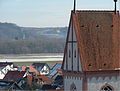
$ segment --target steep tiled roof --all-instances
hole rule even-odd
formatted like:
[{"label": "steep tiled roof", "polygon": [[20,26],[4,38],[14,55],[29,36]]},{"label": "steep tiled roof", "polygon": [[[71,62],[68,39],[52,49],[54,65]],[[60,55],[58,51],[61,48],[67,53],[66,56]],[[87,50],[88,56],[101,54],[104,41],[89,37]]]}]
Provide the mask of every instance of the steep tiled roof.
[{"label": "steep tiled roof", "polygon": [[47,76],[51,78],[58,73],[58,70],[61,69],[62,64],[60,63],[56,63],[52,68],[50,71],[50,74]]},{"label": "steep tiled roof", "polygon": [[34,63],[31,65],[36,66],[43,66],[47,63]]},{"label": "steep tiled roof", "polygon": [[38,67],[40,70],[46,65],[48,64],[45,63],[33,63],[32,66],[34,66],[38,71]]},{"label": "steep tiled roof", "polygon": [[53,71],[57,69],[60,69],[62,65],[63,64],[57,63],[52,67],[51,71],[52,70]]},{"label": "steep tiled roof", "polygon": [[28,68],[29,70],[29,72],[35,73],[37,76],[39,74],[38,70],[35,68],[33,67],[35,66],[27,66],[29,67],[25,66],[22,66],[22,71],[27,71]]},{"label": "steep tiled roof", "polygon": [[82,66],[82,70],[85,71],[92,71],[109,70],[118,70],[120,67],[120,54],[119,56],[120,48],[119,44],[120,42],[120,20],[118,12],[115,15],[114,11],[77,11],[74,13],[72,13],[71,18],[72,23],[73,21],[73,26],[76,33],[77,40],[79,49],[80,58],[80,62]]},{"label": "steep tiled roof", "polygon": [[34,76],[35,79],[42,79],[43,82],[44,80],[44,84],[51,84],[52,80],[52,79],[44,75],[40,75],[42,76]]},{"label": "steep tiled roof", "polygon": [[8,72],[5,76],[3,80],[8,81],[16,81],[16,82],[20,80],[21,79],[23,79],[26,72],[24,71],[8,71]]}]

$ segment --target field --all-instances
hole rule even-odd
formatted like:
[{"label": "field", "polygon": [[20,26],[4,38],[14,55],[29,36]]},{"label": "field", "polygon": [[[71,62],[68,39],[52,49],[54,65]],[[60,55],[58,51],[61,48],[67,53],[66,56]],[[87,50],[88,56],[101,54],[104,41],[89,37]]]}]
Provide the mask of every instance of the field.
[{"label": "field", "polygon": [[16,65],[20,66],[25,65],[30,65],[35,62],[48,63],[50,65],[54,65],[54,64],[59,62],[62,63],[63,57],[63,53],[58,53],[60,54],[56,53],[51,53],[53,54],[50,53],[48,54],[21,54],[13,55],[15,54],[7,55],[1,54],[0,57],[0,62],[12,62]]},{"label": "field", "polygon": [[[34,63],[34,61],[32,62],[13,62],[15,65],[20,66],[27,65],[28,66],[32,64],[33,63]],[[57,63],[63,63],[60,61],[43,61],[40,63],[46,63],[51,66],[52,66]]]}]

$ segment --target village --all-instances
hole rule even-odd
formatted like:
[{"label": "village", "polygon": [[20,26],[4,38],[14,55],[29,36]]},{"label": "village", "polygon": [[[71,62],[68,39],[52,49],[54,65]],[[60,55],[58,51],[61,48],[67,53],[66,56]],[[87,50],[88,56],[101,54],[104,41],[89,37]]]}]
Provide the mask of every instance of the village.
[{"label": "village", "polygon": [[76,0],[74,0],[74,7],[72,11],[71,12],[69,24],[64,52],[64,56],[62,61],[60,62],[56,62],[54,65],[50,66],[50,64],[42,62],[34,62],[30,65],[16,65],[12,62],[0,62],[0,91],[5,91],[3,90],[12,91],[27,91],[25,90],[36,91],[120,91],[120,11],[117,10],[117,0],[114,0],[114,10],[76,10]]},{"label": "village", "polygon": [[62,65],[61,63],[57,63],[51,67],[46,63],[34,63],[30,66],[23,66],[19,67],[15,65],[13,64],[15,63],[9,62],[0,62],[0,91],[7,90],[7,91],[20,90],[35,90],[48,91],[52,89],[52,90],[56,90],[56,89],[60,91],[64,90],[63,89],[63,75],[61,69],[61,65]]}]

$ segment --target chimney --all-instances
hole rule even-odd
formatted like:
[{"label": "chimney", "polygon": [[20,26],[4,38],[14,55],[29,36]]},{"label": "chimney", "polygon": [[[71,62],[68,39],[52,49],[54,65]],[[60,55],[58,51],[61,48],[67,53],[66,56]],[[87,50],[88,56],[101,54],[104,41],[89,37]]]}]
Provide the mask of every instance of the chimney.
[{"label": "chimney", "polygon": [[74,0],[74,6],[73,11],[75,14],[76,8],[76,0]]},{"label": "chimney", "polygon": [[115,10],[114,11],[116,15],[117,9],[117,0],[114,0],[115,4]]}]

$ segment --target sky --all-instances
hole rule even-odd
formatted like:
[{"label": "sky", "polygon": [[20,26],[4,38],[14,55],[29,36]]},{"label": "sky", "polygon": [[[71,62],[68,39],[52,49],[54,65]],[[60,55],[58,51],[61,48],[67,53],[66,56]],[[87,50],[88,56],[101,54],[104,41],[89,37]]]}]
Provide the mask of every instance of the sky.
[{"label": "sky", "polygon": [[[20,26],[29,27],[61,27],[68,26],[70,15],[70,13],[73,8],[73,0],[0,0],[0,22],[3,22],[14,23]],[[77,10],[108,10],[112,10],[114,9],[114,5],[113,0],[77,0]]]}]

